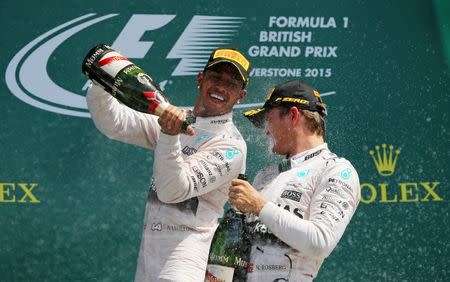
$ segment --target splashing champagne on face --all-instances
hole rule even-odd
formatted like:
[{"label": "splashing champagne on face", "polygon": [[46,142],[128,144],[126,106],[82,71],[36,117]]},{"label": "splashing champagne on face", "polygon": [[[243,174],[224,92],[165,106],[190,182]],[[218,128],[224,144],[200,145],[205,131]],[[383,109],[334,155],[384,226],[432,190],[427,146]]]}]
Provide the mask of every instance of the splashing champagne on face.
[{"label": "splashing champagne on face", "polygon": [[275,153],[272,151],[276,143],[274,142],[276,142],[274,138],[270,132],[268,127],[268,123],[266,122],[264,122],[264,127],[265,137],[267,153],[270,155],[272,155]]},{"label": "splashing champagne on face", "polygon": [[[105,44],[101,44],[91,49],[83,61],[82,66],[82,72],[91,80],[102,87],[114,97],[127,106],[137,111],[151,114],[161,116],[170,104],[160,87],[155,83],[151,77],[121,54]],[[185,121],[183,127],[184,131],[192,121]]]}]

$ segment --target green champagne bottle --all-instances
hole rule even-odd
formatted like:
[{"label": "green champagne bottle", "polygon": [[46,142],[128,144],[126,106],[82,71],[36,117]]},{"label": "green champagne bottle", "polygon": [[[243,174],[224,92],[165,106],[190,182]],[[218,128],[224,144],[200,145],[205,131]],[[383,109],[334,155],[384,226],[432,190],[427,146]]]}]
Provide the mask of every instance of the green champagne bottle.
[{"label": "green champagne bottle", "polygon": [[[232,206],[229,206],[226,210],[225,215],[218,226],[211,244],[206,273],[205,277],[205,281],[237,282],[246,281],[247,265],[248,265],[251,245],[245,226],[245,215]],[[237,178],[247,180],[245,175],[241,174]]]},{"label": "green champagne bottle", "polygon": [[[103,88],[114,97],[127,106],[137,111],[160,116],[170,104],[164,93],[153,79],[141,69],[109,46],[104,44],[99,44],[90,50],[83,61],[82,66],[82,71],[89,79]],[[187,120],[182,129],[186,129],[189,124],[194,120]]]}]

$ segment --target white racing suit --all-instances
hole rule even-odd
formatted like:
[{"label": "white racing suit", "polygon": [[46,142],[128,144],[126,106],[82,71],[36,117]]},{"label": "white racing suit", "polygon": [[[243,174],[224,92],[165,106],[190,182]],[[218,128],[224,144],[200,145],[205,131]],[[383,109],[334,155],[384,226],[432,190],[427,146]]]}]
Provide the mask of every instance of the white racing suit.
[{"label": "white racing suit", "polygon": [[232,113],[214,117],[205,118],[197,117],[194,126],[196,132],[194,136],[181,135],[171,136],[161,133],[157,117],[135,111],[124,106],[95,84],[88,92],[87,99],[90,112],[97,128],[109,138],[155,150],[153,169],[153,175],[146,207],[143,232],[136,273],[135,281],[203,281],[207,262],[210,244],[218,224],[217,220],[223,213],[223,207],[228,198],[228,191],[232,179],[245,171],[245,165],[247,149],[244,140],[232,121]]},{"label": "white racing suit", "polygon": [[360,187],[357,173],[349,161],[338,157],[328,150],[327,144],[323,144],[313,149],[303,152],[290,158],[288,167],[284,169],[272,166],[260,171],[255,178],[253,186],[260,191],[269,202],[261,210],[259,218],[251,215],[248,219],[248,227],[252,243],[250,262],[248,268],[247,281],[310,281],[315,278],[323,261],[331,252],[337,244],[356,209],[360,199]]}]

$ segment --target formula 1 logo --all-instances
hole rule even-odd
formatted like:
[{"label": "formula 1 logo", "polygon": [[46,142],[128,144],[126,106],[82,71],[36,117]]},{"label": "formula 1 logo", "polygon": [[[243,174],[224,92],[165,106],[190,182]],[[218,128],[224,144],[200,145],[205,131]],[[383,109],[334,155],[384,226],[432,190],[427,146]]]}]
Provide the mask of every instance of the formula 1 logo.
[{"label": "formula 1 logo", "polygon": [[[91,26],[118,16],[120,14],[111,14],[100,16],[93,14],[87,14],[64,23],[46,32],[33,40],[21,49],[13,58],[8,65],[5,77],[6,83],[12,94],[24,102],[35,107],[48,111],[66,115],[82,117],[90,117],[84,96],[70,91],[60,86],[53,81],[47,70],[47,65],[54,51],[68,39],[85,29]],[[166,59],[179,59],[179,63],[170,76],[185,76],[196,75],[205,65],[210,54],[217,47],[230,44],[236,32],[246,18],[240,17],[208,16],[202,16],[194,15],[174,45],[166,55]],[[155,42],[141,40],[145,32],[162,28],[174,19],[176,15],[140,14],[131,17],[112,45],[113,49],[120,50],[121,54],[131,59],[136,58],[144,58],[152,47]],[[87,84],[79,89],[81,90],[87,88]],[[87,50],[94,46],[85,46]],[[163,82],[160,87],[164,87]]]}]

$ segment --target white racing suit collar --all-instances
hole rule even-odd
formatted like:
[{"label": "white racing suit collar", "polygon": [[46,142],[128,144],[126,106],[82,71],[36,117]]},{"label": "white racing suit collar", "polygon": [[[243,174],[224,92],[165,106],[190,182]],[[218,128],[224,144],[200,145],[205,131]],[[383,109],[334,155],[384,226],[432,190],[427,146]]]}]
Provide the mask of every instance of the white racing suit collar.
[{"label": "white racing suit collar", "polygon": [[287,159],[284,159],[279,165],[279,172],[283,172],[295,167],[299,166],[302,163],[308,160],[317,156],[324,150],[328,150],[328,148],[327,143],[324,143],[320,145],[308,150],[302,152]]}]

